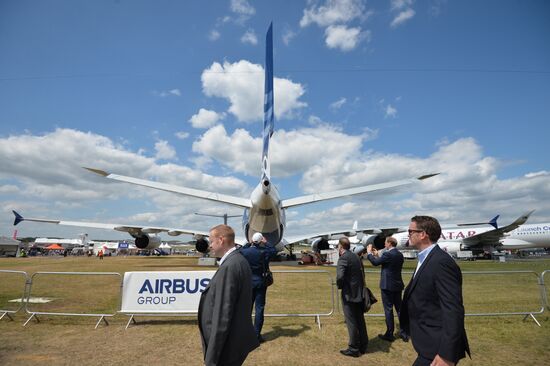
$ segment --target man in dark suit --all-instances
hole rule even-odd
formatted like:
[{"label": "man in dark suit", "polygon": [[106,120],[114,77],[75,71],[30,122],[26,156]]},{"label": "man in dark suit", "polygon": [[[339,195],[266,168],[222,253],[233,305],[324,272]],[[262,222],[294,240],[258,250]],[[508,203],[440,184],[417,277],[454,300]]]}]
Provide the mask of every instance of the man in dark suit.
[{"label": "man in dark suit", "polygon": [[[397,244],[397,240],[390,236],[385,239],[385,250],[382,255],[378,257],[376,250],[373,250],[372,245],[367,245],[367,259],[375,266],[382,265],[380,280],[380,286],[385,316],[386,326],[386,333],[377,335],[379,338],[391,342],[395,340],[394,334],[394,319],[393,306],[399,315],[402,301],[401,294],[404,287],[401,274],[404,260],[402,253],[396,249]],[[400,326],[399,336],[406,342],[408,341],[408,336]]]},{"label": "man in dark suit", "polygon": [[443,366],[456,365],[460,359],[465,358],[465,352],[470,353],[464,325],[464,311],[462,293],[462,275],[459,267],[449,255],[438,247],[436,243],[441,234],[441,227],[436,219],[428,216],[414,216],[409,226],[409,244],[420,251],[418,257],[418,263],[413,277],[405,290],[400,316],[400,322],[405,330],[411,337],[413,345],[418,354],[413,366]]},{"label": "man in dark suit", "polygon": [[211,255],[220,258],[219,268],[201,295],[198,314],[198,323],[201,336],[205,365],[209,366],[220,365],[242,365],[249,352],[258,347],[259,343],[255,333],[250,314],[252,294],[252,283],[250,266],[244,257],[236,250],[234,241],[235,235],[233,229],[226,225],[218,225],[210,230],[209,237],[209,247]]},{"label": "man in dark suit", "polygon": [[341,290],[342,306],[349,337],[348,348],[340,351],[343,355],[354,357],[358,357],[367,352],[368,338],[363,309],[363,289],[365,285],[364,272],[361,259],[354,253],[350,251],[350,243],[348,238],[344,237],[339,240],[338,250],[340,255],[337,264],[337,287]]},{"label": "man in dark suit", "polygon": [[241,253],[249,263],[252,273],[252,301],[255,307],[255,314],[254,325],[257,337],[260,343],[264,342],[261,332],[264,321],[264,312],[266,300],[267,287],[264,280],[264,276],[269,267],[270,260],[277,254],[277,250],[272,245],[266,245],[266,240],[261,233],[257,232],[252,237],[252,244],[248,243],[240,249]]}]

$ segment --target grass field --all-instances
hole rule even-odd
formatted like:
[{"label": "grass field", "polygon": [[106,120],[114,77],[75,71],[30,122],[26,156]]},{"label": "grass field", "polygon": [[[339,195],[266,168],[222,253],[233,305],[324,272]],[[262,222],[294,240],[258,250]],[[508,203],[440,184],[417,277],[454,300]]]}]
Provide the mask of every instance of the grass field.
[{"label": "grass field", "polygon": [[[138,324],[124,330],[128,317],[119,314],[109,319],[110,325],[93,330],[98,318],[59,316],[39,316],[40,322],[31,321],[26,327],[21,326],[29,316],[23,311],[19,311],[12,322],[5,318],[0,321],[0,365],[202,365],[202,357],[196,317],[160,317],[138,318]],[[320,331],[313,317],[266,318],[263,332],[267,342],[248,356],[245,365],[410,365],[416,356],[411,344],[398,341],[389,344],[376,337],[385,330],[384,320],[379,302],[368,315],[367,324],[370,341],[368,354],[358,359],[351,359],[340,355],[338,350],[347,347],[347,333],[343,318],[337,305],[333,315],[321,318],[322,327]],[[460,365],[550,365],[548,309],[536,317],[543,327],[538,327],[532,319],[523,320],[523,316],[466,317],[466,326],[473,358],[461,361]],[[534,271],[539,274],[550,267],[550,260],[530,260],[501,263],[482,261],[460,263],[464,276],[464,300],[467,313],[539,311],[541,307],[539,286],[533,273],[513,273],[509,271]],[[28,305],[32,311],[82,313],[116,313],[120,305],[120,278],[116,276],[74,276],[37,274],[33,279],[32,297],[47,297],[53,300],[49,303]],[[49,271],[108,272],[183,270],[205,270],[197,265],[197,257],[107,257],[102,261],[88,257],[0,258],[0,270],[24,271],[30,276],[37,272]],[[325,270],[329,273],[275,273],[275,283],[268,291],[267,313],[331,313],[331,279],[335,274],[335,267],[306,267],[275,264],[273,270]],[[0,309],[17,309],[18,305],[7,301],[21,296],[25,278],[18,274],[0,273]],[[366,264],[368,284],[380,299],[377,270]],[[417,262],[407,260],[404,271],[412,272]],[[504,274],[488,271],[508,271]],[[406,283],[411,275],[405,274]],[[550,273],[545,279],[550,282]]]}]

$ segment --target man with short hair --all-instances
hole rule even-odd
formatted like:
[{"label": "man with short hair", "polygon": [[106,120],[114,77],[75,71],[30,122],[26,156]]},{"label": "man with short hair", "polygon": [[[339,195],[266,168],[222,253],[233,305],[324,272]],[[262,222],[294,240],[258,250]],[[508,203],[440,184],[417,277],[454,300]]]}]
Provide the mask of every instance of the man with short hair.
[{"label": "man with short hair", "polygon": [[[386,333],[377,335],[379,338],[391,342],[395,340],[394,331],[394,316],[393,307],[399,315],[402,301],[401,294],[404,287],[401,274],[404,258],[401,252],[396,248],[397,244],[397,240],[390,236],[385,238],[385,250],[381,256],[377,256],[377,251],[372,249],[372,244],[367,246],[367,259],[375,266],[382,266],[380,277],[380,286],[385,317],[386,327]],[[399,336],[406,342],[408,341],[408,336],[404,330],[400,326]]]},{"label": "man with short hair", "polygon": [[201,295],[198,313],[198,323],[201,336],[205,365],[209,366],[220,365],[242,365],[249,353],[259,346],[250,315],[252,292],[252,283],[250,266],[244,257],[236,250],[234,240],[235,234],[232,228],[226,225],[218,225],[210,230],[209,237],[209,247],[211,255],[220,259],[218,269]]},{"label": "man with short hair", "polygon": [[412,278],[405,290],[400,316],[400,324],[411,337],[413,345],[419,355],[412,366],[445,366],[456,365],[460,359],[464,358],[466,352],[470,355],[469,347],[464,324],[464,311],[462,293],[462,275],[460,269],[453,259],[436,244],[441,234],[441,227],[435,218],[427,216],[416,216],[411,219],[408,231],[410,245],[419,250],[417,266]]},{"label": "man with short hair", "polygon": [[368,342],[368,338],[365,320],[363,310],[363,289],[365,285],[364,271],[361,259],[354,253],[350,251],[350,243],[348,238],[344,237],[339,239],[338,249],[339,253],[339,258],[337,264],[337,287],[341,289],[342,307],[349,336],[348,348],[339,351],[346,356],[357,357],[367,352]]},{"label": "man with short hair", "polygon": [[255,307],[255,314],[254,325],[257,337],[260,343],[264,342],[261,332],[264,321],[264,312],[266,300],[267,287],[265,283],[265,275],[269,268],[269,261],[277,254],[277,250],[272,245],[266,245],[266,240],[261,233],[257,232],[252,237],[252,243],[248,243],[240,249],[241,253],[249,263],[252,273],[252,301]]}]

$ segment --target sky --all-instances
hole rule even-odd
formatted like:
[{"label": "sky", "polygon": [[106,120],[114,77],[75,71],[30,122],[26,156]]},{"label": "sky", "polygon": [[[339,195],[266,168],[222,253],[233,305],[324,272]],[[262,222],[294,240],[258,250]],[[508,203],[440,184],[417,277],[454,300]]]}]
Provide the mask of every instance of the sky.
[{"label": "sky", "polygon": [[[265,37],[269,24],[273,21],[275,92],[275,128],[270,151],[272,180],[284,198],[441,172],[437,177],[394,191],[344,198],[287,210],[287,234],[350,228],[356,219],[362,228],[406,226],[414,214],[433,215],[445,224],[487,221],[499,213],[501,226],[534,209],[529,223],[550,222],[550,21],[550,2],[543,0],[524,1],[388,0],[256,1],[48,0],[44,1],[0,0],[0,235],[13,236],[13,209],[28,217],[182,228],[206,231],[222,219],[199,216],[194,213],[242,215],[240,208],[111,181],[81,169],[92,167],[115,173],[248,198],[260,179]],[[52,236],[72,238],[83,232],[96,239],[124,239],[124,233],[24,222],[17,226],[19,236]],[[228,222],[242,234],[240,218],[232,218]]]}]

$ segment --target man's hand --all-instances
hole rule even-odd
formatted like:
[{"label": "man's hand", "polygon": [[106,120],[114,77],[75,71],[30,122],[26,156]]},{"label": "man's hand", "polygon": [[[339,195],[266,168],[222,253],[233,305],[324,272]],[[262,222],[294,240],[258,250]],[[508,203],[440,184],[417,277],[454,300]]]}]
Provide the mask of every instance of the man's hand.
[{"label": "man's hand", "polygon": [[368,254],[372,254],[372,250],[373,246],[374,245],[370,244],[367,246],[367,252]]},{"label": "man's hand", "polygon": [[444,359],[438,355],[436,355],[430,366],[454,366],[455,364],[454,362],[450,361]]}]

